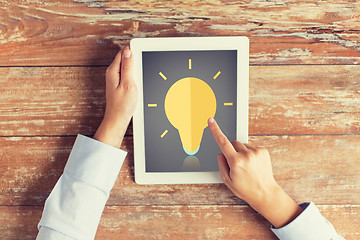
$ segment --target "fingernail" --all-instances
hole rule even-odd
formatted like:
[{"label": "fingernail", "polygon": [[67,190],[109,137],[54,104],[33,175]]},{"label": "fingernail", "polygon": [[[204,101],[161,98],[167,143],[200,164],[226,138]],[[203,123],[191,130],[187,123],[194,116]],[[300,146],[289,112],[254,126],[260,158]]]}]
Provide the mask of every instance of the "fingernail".
[{"label": "fingernail", "polygon": [[214,123],[214,118],[209,118],[209,123]]},{"label": "fingernail", "polygon": [[125,50],[124,55],[125,58],[130,58],[131,53],[130,50]]}]

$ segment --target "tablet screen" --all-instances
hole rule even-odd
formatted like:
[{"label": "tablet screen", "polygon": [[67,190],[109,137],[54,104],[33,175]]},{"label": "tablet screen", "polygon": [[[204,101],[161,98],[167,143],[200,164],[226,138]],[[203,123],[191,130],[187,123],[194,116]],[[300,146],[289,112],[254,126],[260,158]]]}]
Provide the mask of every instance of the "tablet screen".
[{"label": "tablet screen", "polygon": [[217,155],[221,152],[207,126],[208,117],[214,117],[230,141],[236,140],[237,74],[237,50],[207,50],[205,51],[150,51],[142,52],[143,83],[144,119],[144,131],[146,172],[195,172],[218,171]]}]

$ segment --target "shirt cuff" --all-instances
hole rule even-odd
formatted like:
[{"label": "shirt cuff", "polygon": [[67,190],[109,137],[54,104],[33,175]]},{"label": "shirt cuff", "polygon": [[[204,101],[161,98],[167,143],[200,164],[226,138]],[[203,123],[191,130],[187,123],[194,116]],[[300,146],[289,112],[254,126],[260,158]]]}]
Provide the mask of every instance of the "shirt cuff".
[{"label": "shirt cuff", "polygon": [[279,239],[293,240],[297,239],[308,240],[323,240],[327,240],[332,239],[332,236],[337,235],[335,230],[331,223],[324,218],[321,214],[318,209],[313,202],[308,203],[304,203],[299,206],[304,210],[301,214],[291,222],[285,226],[281,228],[277,229],[273,227],[271,229]]},{"label": "shirt cuff", "polygon": [[78,135],[70,155],[63,174],[58,181],[45,203],[43,214],[38,226],[39,229],[46,228],[39,232],[38,239],[67,239],[61,235],[76,239],[94,239],[99,221],[110,191],[116,180],[121,167],[126,156],[126,152],[88,137],[82,135]]},{"label": "shirt cuff", "polygon": [[36,240],[74,240],[74,238],[72,238],[57,231],[53,229],[44,226],[39,229],[39,232],[36,238]]},{"label": "shirt cuff", "polygon": [[76,179],[98,188],[105,192],[109,192],[113,186],[126,156],[127,152],[83,135],[79,134],[78,135],[64,170],[64,173]]}]

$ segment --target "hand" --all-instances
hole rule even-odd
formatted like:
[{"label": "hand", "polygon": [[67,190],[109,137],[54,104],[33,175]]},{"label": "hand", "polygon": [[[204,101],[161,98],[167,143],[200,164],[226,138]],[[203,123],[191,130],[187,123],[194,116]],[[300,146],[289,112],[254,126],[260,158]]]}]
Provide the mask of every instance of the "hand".
[{"label": "hand", "polygon": [[234,141],[230,143],[226,136],[222,132],[215,121],[213,123],[211,119],[209,121],[209,127],[222,152],[217,157],[221,176],[223,181],[234,194],[247,202],[256,204],[261,199],[262,195],[267,189],[271,189],[277,187],[277,185],[273,175],[270,157],[268,151],[264,148],[253,147],[246,144],[243,144],[238,141]]},{"label": "hand", "polygon": [[230,142],[221,130],[213,118],[210,118],[208,122],[209,128],[213,135],[222,152],[218,156],[218,161],[220,173],[222,179],[226,185],[235,195],[244,200],[253,208],[266,218],[277,228],[281,227],[287,224],[297,217],[302,211],[299,205],[294,202],[275,181],[273,174],[270,155],[266,149],[243,144],[237,141]]},{"label": "hand", "polygon": [[113,61],[106,70],[106,108],[104,117],[102,122],[94,136],[95,139],[115,147],[120,147],[122,141],[129,123],[136,107],[138,94],[136,85],[134,81],[133,69],[134,61],[132,53],[128,46],[118,53]]}]

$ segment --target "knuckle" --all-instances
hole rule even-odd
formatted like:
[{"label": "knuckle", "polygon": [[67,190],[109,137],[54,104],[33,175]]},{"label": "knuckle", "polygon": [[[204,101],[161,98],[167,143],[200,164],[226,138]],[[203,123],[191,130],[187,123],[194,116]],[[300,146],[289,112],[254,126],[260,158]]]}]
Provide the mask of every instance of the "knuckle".
[{"label": "knuckle", "polygon": [[105,74],[106,78],[112,78],[114,76],[113,71],[114,73],[113,68],[111,65],[106,69]]},{"label": "knuckle", "polygon": [[228,156],[228,157],[231,162],[237,162],[237,154],[235,153],[233,153]]},{"label": "knuckle", "polygon": [[124,90],[128,91],[132,89],[134,87],[132,83],[130,82],[123,82],[121,85],[123,89]]},{"label": "knuckle", "polygon": [[129,82],[121,82],[123,83],[119,85],[121,86],[123,92],[125,93],[132,94],[137,92],[137,87],[135,83],[131,81]]},{"label": "knuckle", "polygon": [[218,138],[218,143],[222,145],[225,145],[226,143],[226,138],[222,133]]},{"label": "knuckle", "polygon": [[242,161],[238,159],[234,161],[233,162],[233,167],[236,168],[243,168],[244,164],[243,161]]},{"label": "knuckle", "polygon": [[256,155],[255,151],[247,151],[244,153],[245,159],[250,160],[256,156]]},{"label": "knuckle", "polygon": [[256,148],[253,150],[251,151],[256,155],[260,154],[261,152],[262,151],[258,148]]},{"label": "knuckle", "polygon": [[105,72],[107,75],[111,73],[112,69],[112,65],[109,65],[106,70]]},{"label": "knuckle", "polygon": [[268,153],[268,150],[266,148],[262,147],[260,147],[259,150],[264,153]]},{"label": "knuckle", "polygon": [[228,182],[227,177],[223,174],[221,174],[221,178],[224,183],[227,183]]},{"label": "knuckle", "polygon": [[122,64],[121,69],[125,71],[129,69],[129,68],[128,64],[124,64],[126,63]]},{"label": "knuckle", "polygon": [[269,154],[268,150],[266,148],[262,147],[260,147],[256,148],[256,150],[257,154],[264,155]]},{"label": "knuckle", "polygon": [[129,70],[131,66],[131,64],[127,61],[123,61],[121,65],[122,70]]}]

